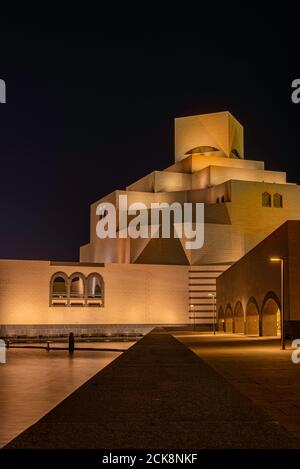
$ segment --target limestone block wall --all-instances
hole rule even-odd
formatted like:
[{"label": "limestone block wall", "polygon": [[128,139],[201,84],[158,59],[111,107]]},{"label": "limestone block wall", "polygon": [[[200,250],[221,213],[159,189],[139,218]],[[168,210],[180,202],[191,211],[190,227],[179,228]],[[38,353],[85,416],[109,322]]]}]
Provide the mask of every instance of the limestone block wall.
[{"label": "limestone block wall", "polygon": [[90,262],[91,260],[91,247],[90,243],[87,244],[80,247],[80,261],[85,262]]},{"label": "limestone block wall", "polygon": [[254,299],[260,311],[266,296],[269,292],[273,292],[280,300],[280,267],[278,263],[274,264],[269,261],[271,256],[280,256],[286,254],[287,234],[287,229],[284,227],[272,235],[272,239],[268,237],[268,243],[262,242],[255,248],[249,252],[223,273],[217,280],[217,312],[222,307],[224,312],[229,305],[233,312],[240,301],[244,312],[246,312],[249,300]]},{"label": "limestone block wall", "polygon": [[[140,265],[124,264],[89,265],[83,264],[52,264],[47,261],[0,260],[0,323],[1,327],[16,325],[22,326],[47,325],[63,326],[70,324],[82,327],[92,325],[154,325],[185,324],[189,323],[188,314],[188,268],[183,266]],[[81,272],[86,276],[90,273],[95,272],[100,273],[104,280],[105,289],[104,296],[104,307],[57,307],[49,306],[49,283],[51,276],[56,272],[64,272],[69,276],[75,272]]]},{"label": "limestone block wall", "polygon": [[259,323],[260,334],[270,328],[272,311],[263,308],[269,299],[274,299],[280,308],[281,288],[280,264],[270,262],[270,257],[282,257],[286,258],[285,265],[284,288],[284,313],[287,329],[292,334],[300,334],[300,296],[299,289],[300,267],[300,221],[287,221],[226,271],[217,278],[217,308],[219,319],[224,318],[226,324],[226,311],[231,312],[232,316],[242,316],[246,322],[246,316],[256,316]]},{"label": "limestone block wall", "polygon": [[153,171],[126,187],[126,190],[131,191],[155,192],[155,171]]},{"label": "limestone block wall", "polygon": [[231,263],[241,258],[245,252],[244,247],[244,241],[243,234],[238,227],[227,224],[205,223],[204,230],[204,246],[200,249],[195,249],[190,251],[191,265]]},{"label": "limestone block wall", "polygon": [[[232,225],[240,226],[244,234],[245,246],[245,252],[247,252],[274,231],[278,227],[288,220],[295,220],[300,219],[300,187],[293,184],[283,184],[240,181],[233,180],[229,182],[231,187],[230,194],[231,202],[227,204],[228,212]],[[262,193],[266,191],[270,193],[272,198],[272,207],[262,207]],[[283,196],[283,208],[277,208],[273,207],[273,196],[276,192]]]},{"label": "limestone block wall", "polygon": [[217,186],[229,180],[250,181],[266,182],[284,184],[286,183],[286,173],[284,172],[267,171],[260,169],[238,168],[231,167],[224,164],[224,166],[217,166],[211,165],[192,174],[192,189],[202,189],[213,186]]},{"label": "limestone block wall", "polygon": [[149,192],[157,193],[158,192],[169,192],[176,191],[187,190],[191,189],[192,181],[192,175],[178,172],[154,171],[127,187],[127,191]]},{"label": "limestone block wall", "polygon": [[204,154],[202,155],[192,155],[188,156],[182,160],[177,162],[164,170],[164,171],[169,172],[176,172],[193,173],[201,170],[209,166],[217,166],[235,168],[243,168],[244,170],[251,169],[264,170],[264,162],[262,161],[227,158],[223,156],[217,156],[210,154]]},{"label": "limestone block wall", "polygon": [[258,169],[231,168],[231,167],[210,166],[210,185],[217,185],[229,180],[250,181],[267,182],[271,183],[286,184],[286,172],[269,171]]},{"label": "limestone block wall", "polygon": [[288,264],[288,281],[289,291],[288,295],[289,305],[289,316],[290,320],[300,320],[300,222],[288,222],[288,250],[287,254]]}]

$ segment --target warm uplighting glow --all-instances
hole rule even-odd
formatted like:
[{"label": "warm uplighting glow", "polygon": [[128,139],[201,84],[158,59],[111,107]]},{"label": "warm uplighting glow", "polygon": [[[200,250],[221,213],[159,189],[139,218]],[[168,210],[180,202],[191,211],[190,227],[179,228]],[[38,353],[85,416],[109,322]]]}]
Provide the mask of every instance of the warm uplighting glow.
[{"label": "warm uplighting glow", "polygon": [[[281,270],[281,288],[280,286],[281,293],[281,303],[280,320],[279,318],[281,333],[281,349],[285,351],[285,320],[284,303],[285,305],[284,298],[284,268],[285,258],[283,257],[271,257],[269,260],[272,262],[280,262]],[[279,329],[278,325],[277,327],[277,331]]]}]

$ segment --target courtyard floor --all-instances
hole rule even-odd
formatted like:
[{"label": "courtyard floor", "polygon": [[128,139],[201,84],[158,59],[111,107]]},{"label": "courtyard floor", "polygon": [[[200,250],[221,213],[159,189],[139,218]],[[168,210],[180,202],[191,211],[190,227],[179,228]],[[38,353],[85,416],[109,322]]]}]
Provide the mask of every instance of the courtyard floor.
[{"label": "courtyard floor", "polygon": [[280,350],[280,340],[276,338],[250,337],[233,334],[206,334],[194,332],[178,332],[173,335],[194,352],[223,376],[234,386],[277,421],[296,437],[300,440],[300,364],[294,364],[291,359],[292,350],[288,349],[284,351]]},{"label": "courtyard floor", "polygon": [[[221,338],[187,335],[178,337],[196,350],[198,347],[201,358],[168,333],[155,331],[146,336],[80,387],[40,420],[8,444],[6,448],[50,448],[119,448],[198,448],[233,448],[300,448],[300,442],[273,418],[264,412],[224,377],[224,369],[230,369],[236,359],[243,361],[258,345],[246,339],[239,353],[236,339]],[[269,348],[262,342],[262,352],[253,351],[254,356],[261,357],[254,365],[258,371],[272,363],[272,351],[267,352],[270,358],[266,364],[263,350]],[[221,372],[214,370],[215,363],[209,363],[209,357],[215,354],[220,355],[221,362]],[[279,356],[280,369],[286,370],[289,352],[286,359]],[[227,366],[222,366],[222,359]],[[274,382],[278,373],[276,369]]]}]

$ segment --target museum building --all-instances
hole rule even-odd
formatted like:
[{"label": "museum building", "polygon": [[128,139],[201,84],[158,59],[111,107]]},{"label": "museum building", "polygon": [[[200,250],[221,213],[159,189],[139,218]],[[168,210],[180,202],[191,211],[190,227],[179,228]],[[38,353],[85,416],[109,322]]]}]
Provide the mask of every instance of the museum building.
[{"label": "museum building", "polygon": [[[231,293],[232,297],[227,297],[232,286],[228,280],[237,262],[288,220],[300,220],[300,186],[286,181],[286,172],[265,170],[263,161],[244,158],[243,126],[228,112],[175,118],[175,162],[163,171],[154,171],[122,190],[117,190],[90,205],[90,242],[81,247],[79,262],[62,262],[0,259],[0,336],[13,336],[64,335],[71,331],[79,335],[144,334],[156,326],[184,326],[195,324],[210,328],[216,319],[215,294],[219,327],[229,331],[265,331],[262,320],[258,319],[259,327],[255,329],[246,316],[246,295],[242,302],[244,324],[233,315],[239,293]],[[204,203],[204,245],[198,249],[187,249],[184,236],[175,236],[177,224],[173,223],[173,235],[169,238],[99,238],[96,229],[99,218],[97,207],[107,202],[113,203],[118,214],[121,209],[119,205],[119,195],[127,195],[128,203],[142,203],[148,208],[153,203]],[[274,285],[267,288],[275,294],[279,303],[277,280],[274,276]],[[261,298],[257,301],[260,312],[262,307]],[[229,314],[228,304],[233,312]]]}]

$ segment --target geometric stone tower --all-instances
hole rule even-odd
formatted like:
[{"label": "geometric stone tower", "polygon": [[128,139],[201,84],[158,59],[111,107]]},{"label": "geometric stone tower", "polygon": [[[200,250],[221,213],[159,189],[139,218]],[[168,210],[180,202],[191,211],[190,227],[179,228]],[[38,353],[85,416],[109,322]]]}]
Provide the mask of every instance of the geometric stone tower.
[{"label": "geometric stone tower", "polygon": [[178,118],[175,119],[175,162],[180,161],[190,154],[219,154],[231,158],[244,158],[243,133],[243,126],[228,112],[215,113]]},{"label": "geometric stone tower", "polygon": [[[124,190],[117,190],[91,205],[91,222],[90,243],[81,247],[80,258],[83,262],[121,263],[172,265],[189,265],[190,269],[188,282],[190,297],[191,314],[200,322],[207,323],[212,322],[212,306],[211,293],[215,293],[216,277],[287,220],[300,219],[300,187],[286,182],[286,173],[282,172],[265,170],[263,161],[244,159],[243,127],[228,111],[208,114],[175,118],[175,163],[163,171],[153,171],[130,185]],[[204,203],[204,244],[202,248],[192,250],[186,249],[185,239],[173,237],[169,239],[158,238],[136,239],[99,239],[96,235],[96,226],[99,219],[96,213],[96,207],[103,202],[113,203],[119,212],[118,197],[124,194],[128,196],[128,203],[142,202],[148,209],[152,202],[161,203]]]}]

